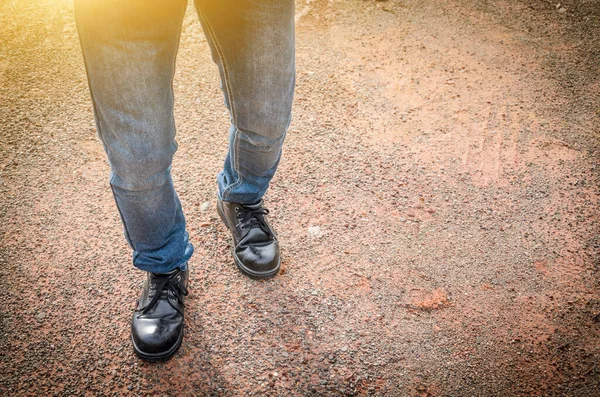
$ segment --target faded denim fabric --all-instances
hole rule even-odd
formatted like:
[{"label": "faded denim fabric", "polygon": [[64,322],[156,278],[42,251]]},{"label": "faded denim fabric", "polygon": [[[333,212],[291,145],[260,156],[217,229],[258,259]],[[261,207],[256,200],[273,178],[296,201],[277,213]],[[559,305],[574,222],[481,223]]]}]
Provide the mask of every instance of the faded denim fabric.
[{"label": "faded denim fabric", "polygon": [[[75,0],[75,14],[86,68],[98,133],[106,151],[111,168],[110,183],[124,227],[126,238],[133,250],[133,264],[140,269],[163,274],[178,267],[185,267],[193,252],[187,231],[185,217],[170,174],[172,159],[176,149],[172,83],[182,21],[187,5],[186,0]],[[217,178],[219,196],[222,200],[243,203],[255,203],[264,195],[275,172],[281,156],[281,149],[290,120],[295,78],[294,33],[294,0],[195,0],[195,6],[220,74],[225,103],[230,113],[229,146],[223,169]]]}]

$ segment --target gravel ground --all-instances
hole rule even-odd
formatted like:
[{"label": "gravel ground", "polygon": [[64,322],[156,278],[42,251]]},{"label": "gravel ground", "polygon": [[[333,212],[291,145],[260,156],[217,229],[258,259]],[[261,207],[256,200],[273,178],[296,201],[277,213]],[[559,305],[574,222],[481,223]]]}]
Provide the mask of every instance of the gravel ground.
[{"label": "gravel ground", "polygon": [[131,266],[130,254],[108,186],[108,166],[96,133],[70,1],[60,0],[6,0],[0,3],[0,123],[0,395],[489,396],[600,396],[600,220],[599,1],[567,1],[559,5],[542,0],[471,1],[467,0],[297,0],[297,86],[294,115],[281,165],[266,199],[283,247],[283,271],[273,281],[251,281],[237,272],[229,253],[230,237],[215,213],[215,178],[226,152],[228,121],[208,47],[192,9],[185,18],[175,83],[179,150],[174,161],[174,176],[195,245],[184,343],[173,360],[152,365],[134,357],[129,337],[130,318],[144,275]]}]

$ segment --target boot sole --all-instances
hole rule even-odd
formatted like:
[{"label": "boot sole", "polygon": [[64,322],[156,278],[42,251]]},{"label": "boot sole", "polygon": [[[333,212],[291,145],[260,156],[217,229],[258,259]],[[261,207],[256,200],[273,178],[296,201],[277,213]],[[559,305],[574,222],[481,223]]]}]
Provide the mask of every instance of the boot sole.
[{"label": "boot sole", "polygon": [[232,229],[224,214],[219,201],[217,203],[217,211],[221,219],[225,225],[232,235],[232,255],[234,259],[234,262],[240,271],[249,278],[258,280],[265,279],[269,279],[275,277],[279,273],[281,260],[280,258],[275,269],[267,272],[257,272],[250,269],[243,265],[244,264],[240,261],[235,252],[235,239],[233,238],[233,234]]}]

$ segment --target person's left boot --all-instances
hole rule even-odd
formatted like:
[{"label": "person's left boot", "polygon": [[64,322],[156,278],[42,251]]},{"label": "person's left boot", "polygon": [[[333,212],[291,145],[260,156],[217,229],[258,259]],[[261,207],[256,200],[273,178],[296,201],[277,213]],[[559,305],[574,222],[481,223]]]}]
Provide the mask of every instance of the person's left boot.
[{"label": "person's left boot", "polygon": [[187,294],[189,267],[185,271],[178,269],[166,274],[158,274],[147,272],[147,278],[144,283],[138,305],[133,315],[131,332],[134,351],[139,357],[150,361],[165,360],[173,356],[181,344],[183,337],[184,310],[184,298]]},{"label": "person's left boot", "polygon": [[280,252],[276,234],[268,222],[266,217],[269,212],[263,205],[262,199],[258,204],[248,205],[217,200],[217,210],[226,227],[231,231],[233,238],[233,255],[235,263],[242,273],[252,278],[263,279],[274,277],[280,271]]}]

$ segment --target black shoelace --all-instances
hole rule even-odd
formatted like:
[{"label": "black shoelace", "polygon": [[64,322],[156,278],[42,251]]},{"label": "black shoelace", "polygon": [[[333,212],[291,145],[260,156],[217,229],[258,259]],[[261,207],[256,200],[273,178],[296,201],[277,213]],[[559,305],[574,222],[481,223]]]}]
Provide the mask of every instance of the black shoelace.
[{"label": "black shoelace", "polygon": [[276,238],[275,237],[264,217],[265,215],[269,214],[269,210],[265,208],[258,208],[254,209],[246,207],[240,206],[237,210],[237,214],[239,221],[238,225],[242,224],[241,229],[243,230],[247,228],[251,228],[255,226],[259,226],[266,233],[271,237]]},{"label": "black shoelace", "polygon": [[[173,276],[156,277],[152,276],[151,279],[150,289],[151,301],[141,311],[141,315],[147,314],[151,310],[152,310],[160,299],[167,299],[168,301],[169,292],[172,292],[173,297],[175,297],[180,305],[184,308],[184,303],[182,297],[188,295],[188,290]],[[158,279],[157,283],[152,283],[152,279]],[[177,311],[181,312],[180,308],[174,307]]]}]

